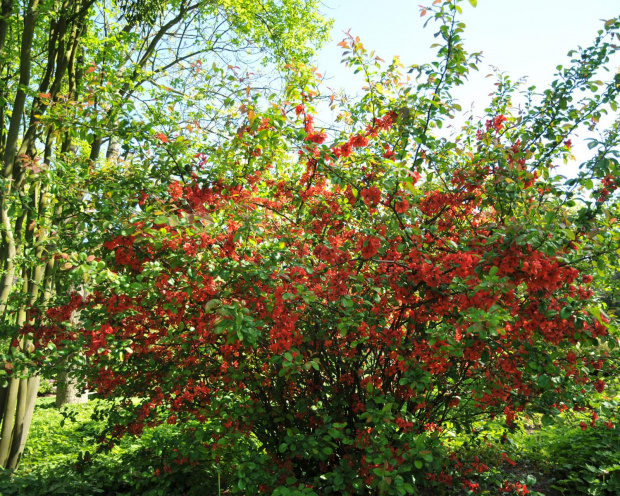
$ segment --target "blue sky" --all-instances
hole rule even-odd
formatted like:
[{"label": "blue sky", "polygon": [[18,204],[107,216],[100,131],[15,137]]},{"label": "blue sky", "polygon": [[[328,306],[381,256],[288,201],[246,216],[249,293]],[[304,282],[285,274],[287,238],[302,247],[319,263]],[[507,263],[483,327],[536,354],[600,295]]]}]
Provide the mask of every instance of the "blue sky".
[{"label": "blue sky", "polygon": [[[466,1],[462,2],[463,14],[462,19],[467,26],[464,36],[466,49],[471,52],[482,51],[483,57],[479,73],[472,77],[466,88],[458,93],[463,108],[469,108],[472,102],[481,113],[493,88],[493,79],[484,77],[492,71],[492,65],[511,75],[513,81],[526,75],[528,84],[542,89],[552,81],[556,66],[568,62],[567,52],[579,45],[588,46],[602,27],[603,21],[620,15],[620,0],[479,0],[475,9]],[[436,29],[432,22],[424,30],[423,25],[428,17],[421,18],[419,4],[432,4],[418,0],[324,0],[323,12],[335,20],[331,40],[320,52],[316,62],[317,69],[328,79],[326,84],[336,89],[343,89],[349,94],[356,94],[362,85],[341,62],[342,49],[336,45],[344,37],[343,32],[350,29],[352,35],[360,37],[364,46],[386,60],[398,54],[405,66],[432,60],[434,51],[429,48],[436,40],[432,37]],[[577,139],[575,154],[579,160],[585,158],[586,146]],[[611,65],[612,70],[618,70],[620,59],[616,58]]]}]

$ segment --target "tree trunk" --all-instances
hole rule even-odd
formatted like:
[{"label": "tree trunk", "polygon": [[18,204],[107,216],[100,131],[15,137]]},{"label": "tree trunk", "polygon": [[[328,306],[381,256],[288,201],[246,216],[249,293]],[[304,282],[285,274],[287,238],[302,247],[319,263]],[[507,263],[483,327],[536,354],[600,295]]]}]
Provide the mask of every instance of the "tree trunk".
[{"label": "tree trunk", "polygon": [[[56,407],[58,408],[68,404],[80,404],[88,402],[88,391],[80,388],[77,383],[78,382],[72,370],[70,363],[74,355],[70,356],[62,360],[61,364],[62,370],[57,374],[56,393]],[[70,321],[74,326],[78,326],[80,319],[80,311],[74,311],[71,316]],[[84,299],[87,293],[83,286],[79,292]],[[71,287],[70,292],[76,291],[74,287]]]},{"label": "tree trunk", "polygon": [[56,407],[59,408],[64,405],[71,404],[80,404],[88,402],[88,391],[83,391],[79,388],[78,388],[76,379],[71,375],[69,371],[65,369],[58,374],[57,379],[56,402]]},{"label": "tree trunk", "polygon": [[106,159],[112,163],[116,163],[117,162],[121,146],[119,141],[112,137],[110,140],[108,148],[106,155]]},{"label": "tree trunk", "polygon": [[12,378],[7,385],[0,390],[0,399],[2,403],[2,428],[0,432],[0,466],[9,469],[16,469],[23,453],[34,410],[40,378],[37,376],[24,379]]}]

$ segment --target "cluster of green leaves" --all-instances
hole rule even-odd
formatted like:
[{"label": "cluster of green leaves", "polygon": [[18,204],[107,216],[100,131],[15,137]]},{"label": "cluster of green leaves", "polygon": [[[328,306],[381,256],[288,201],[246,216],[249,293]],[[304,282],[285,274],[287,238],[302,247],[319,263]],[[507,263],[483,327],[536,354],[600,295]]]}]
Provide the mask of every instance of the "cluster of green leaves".
[{"label": "cluster of green leaves", "polygon": [[[192,435],[182,431],[180,427],[164,424],[152,429],[147,429],[141,438],[127,437],[119,445],[108,451],[97,452],[97,439],[104,426],[102,419],[93,420],[93,416],[103,405],[96,400],[87,404],[66,406],[59,410],[53,407],[53,397],[40,400],[34,416],[31,438],[26,449],[24,462],[17,473],[13,475],[8,471],[0,473],[0,493],[4,495],[25,495],[34,496],[72,494],[89,495],[127,495],[142,494],[152,496],[218,494],[218,487],[224,491],[229,483],[234,449],[224,448],[218,452],[219,458],[216,463],[215,454],[197,445],[196,439],[200,437],[200,433]],[[201,459],[198,465],[178,464],[174,461],[180,456],[189,456],[190,452],[194,454],[200,452]],[[245,449],[245,445],[239,445],[238,451]]]},{"label": "cluster of green leaves", "polygon": [[618,379],[610,385],[610,392],[593,395],[591,403],[594,411],[599,417],[592,428],[592,415],[591,411],[562,415],[553,426],[545,428],[535,425],[533,430],[528,429],[520,432],[514,439],[514,451],[520,450],[519,456],[538,468],[550,481],[550,487],[561,495],[580,494],[595,496],[614,495],[620,493],[620,429],[618,425],[620,410],[618,399]]},{"label": "cluster of green leaves", "polygon": [[[58,410],[53,407],[53,397],[41,400],[36,410],[26,457],[18,473],[10,477],[8,472],[0,474],[0,491],[4,495],[60,495],[64,494],[99,495],[182,495],[225,494],[232,489],[253,493],[248,485],[251,473],[240,479],[234,476],[234,465],[249,456],[252,449],[247,443],[221,449],[219,460],[203,451],[196,466],[176,465],[173,461],[179,452],[184,457],[196,448],[196,439],[206,433],[189,435],[179,427],[165,424],[147,430],[141,438],[128,437],[110,451],[98,452],[96,439],[105,425],[104,419],[93,420],[93,414],[111,406],[98,400],[84,405],[75,405]],[[609,391],[592,399],[600,415],[596,428],[582,429],[574,425],[580,421],[591,422],[591,412],[562,415],[555,424],[544,426],[539,416],[521,419],[524,427],[510,431],[499,420],[477,424],[474,437],[463,434],[448,436],[446,448],[459,455],[459,459],[484,463],[489,468],[471,477],[481,486],[475,494],[493,496],[505,482],[526,484],[531,496],[567,496],[577,494],[593,496],[614,496],[620,490],[620,428],[608,429],[603,422],[617,420],[620,413],[616,386],[612,386]],[[311,494],[310,488],[283,488],[275,490],[278,495]],[[448,496],[465,494],[447,487],[435,489],[435,495]],[[162,469],[164,462],[171,468],[170,474]],[[514,467],[507,458],[517,463]]]},{"label": "cluster of green leaves", "polygon": [[[577,412],[568,411],[558,415],[550,424],[540,415],[520,415],[516,426],[509,428],[500,419],[477,423],[475,427],[475,436],[452,435],[447,438],[447,445],[463,460],[475,460],[487,465],[487,469],[476,475],[476,481],[481,485],[478,494],[494,495],[506,481],[526,484],[532,496],[604,495],[609,496],[618,494],[620,487],[620,430],[617,424],[620,417],[619,384],[616,378],[605,392],[590,395],[592,410]],[[598,417],[592,427],[592,412],[596,413]]]}]

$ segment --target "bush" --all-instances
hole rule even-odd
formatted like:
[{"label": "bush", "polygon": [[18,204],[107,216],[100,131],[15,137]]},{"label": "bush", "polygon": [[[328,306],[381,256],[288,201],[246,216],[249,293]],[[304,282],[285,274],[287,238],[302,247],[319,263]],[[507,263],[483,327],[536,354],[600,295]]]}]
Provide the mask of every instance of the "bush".
[{"label": "bush", "polygon": [[[45,347],[50,341],[67,354],[79,349],[88,359],[76,365],[101,396],[116,400],[109,412],[112,428],[102,443],[111,447],[126,434],[139,435],[163,421],[183,427],[195,447],[179,457],[189,464],[236,453],[232,490],[246,494],[434,494],[449,483],[473,491],[473,481],[458,472],[441,440],[447,429],[469,433],[479,419],[499,417],[513,430],[519,412],[542,413],[546,424],[565,409],[589,407],[588,393],[604,390],[617,340],[608,318],[593,302],[591,261],[617,242],[617,227],[608,215],[619,161],[602,157],[619,136],[613,132],[586,174],[563,186],[552,174],[552,162],[570,156],[570,130],[615,103],[620,85],[609,81],[602,93],[573,104],[568,96],[579,90],[599,91],[590,79],[605,62],[620,21],[608,22],[593,47],[584,51],[543,96],[541,105],[530,104],[523,115],[511,115],[510,96],[517,88],[504,77],[482,123],[469,123],[454,141],[432,134],[461,107],[450,97],[450,87],[460,84],[476,58],[466,55],[461,42],[462,24],[456,21],[457,1],[433,7],[440,26],[440,62],[419,67],[416,87],[403,85],[397,60],[379,73],[358,39],[345,42],[351,64],[369,74],[369,90],[358,104],[345,109],[350,126],[328,145],[326,131],[316,129],[312,110],[314,90],[302,73],[293,74],[286,105],[260,113],[248,110],[248,123],[186,178],[171,178],[167,194],[142,196],[132,224],[114,226],[97,260],[76,260],[75,275],[92,277],[92,294],[85,301],[75,294],[66,305],[50,310],[25,331]],[[568,187],[578,184],[593,194],[578,207]],[[74,329],[65,322],[74,310],[80,310],[84,329]],[[514,482],[502,489],[523,494],[526,488]],[[591,175],[605,181],[605,192],[593,184]]]},{"label": "bush", "polygon": [[[97,440],[105,424],[102,413],[108,405],[100,402],[65,407],[60,411],[55,409],[51,401],[39,405],[35,411],[31,437],[27,446],[20,471],[12,475],[8,470],[0,476],[0,493],[4,495],[25,495],[29,496],[71,494],[88,495],[162,495],[181,496],[218,494],[218,481],[225,486],[231,469],[202,450],[201,463],[179,463],[184,454],[191,453],[194,460],[200,449],[196,444],[194,436],[190,436],[177,427],[166,424],[145,431],[141,438],[128,437],[111,450],[98,453]],[[90,420],[94,413],[98,420]]]},{"label": "bush", "polygon": [[39,385],[38,396],[48,396],[54,394],[56,390],[56,386],[54,380],[42,378]]}]

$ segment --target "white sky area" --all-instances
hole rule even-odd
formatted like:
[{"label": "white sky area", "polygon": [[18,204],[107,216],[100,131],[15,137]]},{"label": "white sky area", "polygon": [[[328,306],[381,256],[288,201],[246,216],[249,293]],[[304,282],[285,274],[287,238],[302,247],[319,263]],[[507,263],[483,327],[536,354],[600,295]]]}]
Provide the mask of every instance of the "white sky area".
[{"label": "white sky area", "polygon": [[[479,66],[479,72],[473,74],[465,85],[454,92],[465,111],[473,105],[476,118],[483,115],[495,82],[494,78],[486,78],[494,66],[509,74],[513,81],[526,76],[528,86],[534,85],[541,91],[552,82],[558,65],[568,65],[567,52],[579,46],[589,46],[606,20],[620,15],[620,0],[479,0],[475,9],[466,0],[460,4],[463,10],[462,20],[467,26],[463,35],[466,50],[471,53],[481,51],[483,58]],[[350,28],[353,36],[359,36],[366,49],[388,61],[395,55],[399,55],[405,66],[433,61],[435,50],[429,46],[438,41],[432,36],[437,30],[437,22],[431,21],[426,29],[422,26],[429,16],[420,17],[420,0],[324,0],[323,13],[334,19],[331,41],[321,50],[316,61],[317,70],[326,78],[325,84],[331,88],[344,90],[349,95],[359,95],[363,81],[341,63],[342,49],[336,45]],[[576,161],[559,169],[562,174],[573,175],[579,163],[589,158],[585,140],[586,133],[582,132],[572,139]],[[616,56],[609,64],[612,73],[600,75],[600,79],[607,80],[619,69],[620,57]],[[428,0],[422,5],[430,5],[432,1]]]}]

